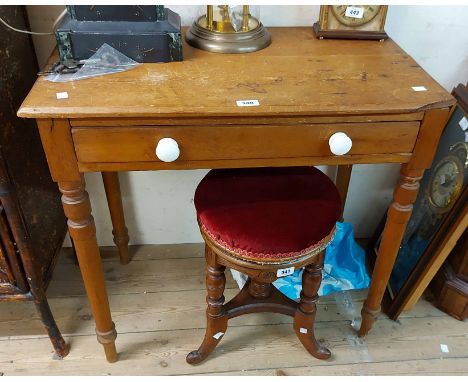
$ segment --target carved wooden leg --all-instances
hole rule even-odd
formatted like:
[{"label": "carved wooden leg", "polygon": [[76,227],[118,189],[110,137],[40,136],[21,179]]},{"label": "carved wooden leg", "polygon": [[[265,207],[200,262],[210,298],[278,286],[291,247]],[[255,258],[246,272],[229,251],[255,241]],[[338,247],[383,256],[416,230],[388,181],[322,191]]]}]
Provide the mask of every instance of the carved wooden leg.
[{"label": "carved wooden leg", "polygon": [[117,354],[115,346],[115,340],[117,335],[110,311],[102,268],[99,250],[96,239],[96,234],[94,221],[92,216],[90,203],[88,195],[84,188],[84,182],[82,178],[82,181],[64,182],[59,182],[59,188],[63,195],[62,198],[63,207],[68,220],[68,226],[70,234],[74,243],[84,283],[93,314],[96,324],[96,332],[98,341],[103,345],[107,360],[114,363],[117,359]]},{"label": "carved wooden leg", "polygon": [[69,351],[69,345],[65,341],[62,336],[58,328],[55,320],[50,309],[47,299],[44,292],[40,291],[32,290],[35,305],[44,326],[55,350],[56,356],[63,358],[68,355]]},{"label": "carved wooden leg", "polygon": [[129,263],[129,256],[128,245],[129,241],[128,230],[125,224],[121,193],[119,180],[117,172],[102,172],[102,177],[104,185],[113,227],[114,242],[118,248],[120,259],[120,263],[124,265]]},{"label": "carved wooden leg", "polygon": [[340,221],[343,221],[343,215],[348,191],[350,182],[353,165],[339,165],[337,170],[336,179],[336,186],[339,192],[341,198],[342,206]]},{"label": "carved wooden leg", "polygon": [[388,211],[386,224],[384,229],[375,264],[367,298],[364,304],[361,312],[362,318],[362,323],[359,332],[360,337],[365,336],[371,329],[380,310],[382,299],[393,268],[406,227],[411,215],[414,201],[416,200],[419,188],[419,182],[423,174],[423,170],[416,170],[410,171],[404,164],[401,171],[401,177],[397,188],[395,189],[393,202]]},{"label": "carved wooden leg", "polygon": [[302,291],[300,297],[300,303],[294,318],[294,329],[299,339],[308,352],[313,356],[320,359],[327,359],[331,356],[331,352],[327,349],[319,345],[315,338],[314,331],[314,324],[316,312],[316,302],[318,299],[318,292],[322,278],[322,273],[325,250],[317,257],[315,262],[305,267],[302,279]]},{"label": "carved wooden leg", "polygon": [[190,352],[186,357],[186,361],[191,364],[197,364],[201,362],[212,352],[226,332],[228,319],[223,306],[225,299],[223,294],[226,280],[224,272],[226,267],[219,265],[216,261],[216,256],[206,245],[205,249],[207,262],[206,267],[207,306],[207,326],[204,339],[198,350]]}]

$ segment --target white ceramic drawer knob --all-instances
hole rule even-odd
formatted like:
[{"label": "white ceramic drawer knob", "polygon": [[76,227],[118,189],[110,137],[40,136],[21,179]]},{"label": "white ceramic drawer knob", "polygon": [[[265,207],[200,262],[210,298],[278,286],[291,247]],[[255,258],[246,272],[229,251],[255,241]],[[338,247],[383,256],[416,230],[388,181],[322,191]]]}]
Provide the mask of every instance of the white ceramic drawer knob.
[{"label": "white ceramic drawer knob", "polygon": [[351,149],[352,147],[352,142],[351,138],[344,133],[342,132],[337,132],[332,135],[329,139],[329,144],[331,152],[335,155],[344,155],[348,153]]},{"label": "white ceramic drawer knob", "polygon": [[180,152],[178,144],[174,139],[170,138],[163,138],[159,140],[156,149],[156,155],[161,161],[166,162],[172,162],[178,159]]}]

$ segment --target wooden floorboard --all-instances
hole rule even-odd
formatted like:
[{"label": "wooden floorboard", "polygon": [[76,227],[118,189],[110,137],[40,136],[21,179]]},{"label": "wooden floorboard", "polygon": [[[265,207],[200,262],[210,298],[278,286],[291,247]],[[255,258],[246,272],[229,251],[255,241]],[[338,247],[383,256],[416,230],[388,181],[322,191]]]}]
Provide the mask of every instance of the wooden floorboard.
[{"label": "wooden floorboard", "polygon": [[[343,295],[327,296],[319,300],[317,315],[316,336],[334,353],[331,361],[319,361],[309,356],[303,349],[292,330],[290,317],[273,314],[252,314],[231,320],[227,333],[216,350],[206,362],[196,367],[184,363],[186,354],[198,346],[203,337],[205,322],[205,300],[203,258],[203,247],[198,244],[174,246],[145,246],[133,247],[134,259],[128,266],[120,266],[113,248],[103,249],[103,260],[111,307],[118,332],[117,347],[120,354],[120,361],[112,365],[105,362],[101,346],[96,342],[93,322],[85,295],[78,267],[73,263],[70,251],[65,249],[48,290],[49,301],[59,326],[71,346],[71,353],[63,360],[54,360],[50,343],[38,318],[33,304],[29,302],[4,303],[0,305],[0,374],[9,375],[107,375],[189,375],[193,374],[246,375],[325,375],[424,374],[468,374],[468,326],[443,313],[422,298],[411,312],[406,312],[395,322],[382,315],[365,341],[358,339],[350,324],[359,314],[366,291],[348,293],[353,303],[343,306]],[[238,289],[228,272],[226,298],[232,297]],[[441,352],[441,344],[448,345],[449,353]]]}]

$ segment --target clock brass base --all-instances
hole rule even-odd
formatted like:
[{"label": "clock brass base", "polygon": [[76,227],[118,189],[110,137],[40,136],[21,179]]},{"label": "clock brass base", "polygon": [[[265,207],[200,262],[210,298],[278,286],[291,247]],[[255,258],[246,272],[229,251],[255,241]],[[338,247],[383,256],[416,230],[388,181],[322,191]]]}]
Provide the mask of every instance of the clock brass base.
[{"label": "clock brass base", "polygon": [[186,40],[190,45],[203,50],[220,53],[248,53],[260,50],[270,45],[271,41],[270,35],[265,27],[260,22],[256,28],[246,32],[238,32],[226,33],[211,31],[202,27],[201,27],[196,21],[187,32],[186,35]]},{"label": "clock brass base", "polygon": [[319,22],[313,24],[313,29],[317,38],[324,39],[322,38],[337,39],[352,39],[375,40],[384,40],[388,39],[388,35],[384,32],[380,32],[357,30],[321,30]]}]

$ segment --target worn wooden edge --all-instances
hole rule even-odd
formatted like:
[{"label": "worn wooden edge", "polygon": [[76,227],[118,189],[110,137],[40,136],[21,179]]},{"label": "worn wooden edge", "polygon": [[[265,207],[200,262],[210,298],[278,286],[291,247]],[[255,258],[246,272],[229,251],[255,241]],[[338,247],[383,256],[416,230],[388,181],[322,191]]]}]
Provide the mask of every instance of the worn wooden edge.
[{"label": "worn wooden edge", "polygon": [[375,31],[347,30],[322,30],[320,27],[320,22],[313,23],[313,29],[315,34],[317,38],[346,39],[353,39],[376,40],[385,40],[389,37],[385,31]]},{"label": "worn wooden edge", "polygon": [[114,117],[102,118],[87,118],[69,119],[71,127],[110,126],[130,126],[134,125],[147,126],[197,126],[228,125],[275,124],[275,125],[336,123],[387,122],[414,121],[421,121],[424,115],[423,111],[418,113],[396,114],[351,115],[336,116],[338,115],[316,116],[278,116],[272,117],[271,115],[259,116],[253,118],[246,116],[241,116],[233,117],[225,116],[217,118],[199,117],[195,118],[185,117],[176,117],[172,118],[160,117],[146,118],[140,117],[130,118],[118,118]]},{"label": "worn wooden edge", "polygon": [[55,182],[60,181],[81,181],[76,162],[77,162],[71,134],[71,128],[68,119],[38,119],[37,124],[42,143],[46,156],[47,161],[52,178]]},{"label": "worn wooden edge", "polygon": [[451,108],[443,108],[430,110],[425,112],[414,148],[413,153],[413,157],[407,167],[408,170],[411,171],[430,168],[436,151],[438,146],[439,140],[445,126],[449,118]]},{"label": "worn wooden edge", "polygon": [[[79,107],[42,107],[39,105],[35,107],[21,106],[16,115],[22,118],[54,118],[61,119],[68,118],[72,119],[87,118],[105,118],[111,116],[116,116],[128,118],[141,117],[148,118],[159,117],[163,116],[167,118],[187,117],[194,118],[206,116],[215,117],[235,117],[248,115],[253,117],[264,116],[275,114],[279,117],[284,116],[327,116],[332,115],[336,116],[357,115],[377,115],[382,109],[381,105],[358,110],[355,112],[327,109],[315,110],[311,113],[310,109],[304,106],[267,106],[254,110],[233,106],[229,112],[226,107],[202,107],[189,109],[188,107],[172,108],[168,110],[164,108],[152,107],[132,107],[123,111],[123,107],[91,107],[87,108]],[[399,114],[418,113],[428,110],[449,107],[455,103],[455,99],[447,92],[447,98],[438,102],[406,108],[390,108],[385,110],[385,115],[394,114]],[[268,112],[264,111],[267,107]]]},{"label": "worn wooden edge", "polygon": [[[238,123],[232,124],[212,123],[210,127],[228,128],[259,127],[263,128],[290,127],[298,126],[305,127],[313,126],[316,128],[333,128],[333,130],[344,128],[360,126],[365,127],[377,128],[382,127],[412,128],[416,130],[420,128],[421,122],[419,121],[383,121],[359,122],[340,122],[336,121],[330,122],[312,123],[314,124],[305,123],[293,124],[289,123],[283,124],[278,124],[271,120],[271,123],[265,124],[240,124]],[[178,127],[177,125],[161,126],[155,126],[141,125],[137,124],[136,120],[131,125],[111,126],[74,126],[71,133],[86,131],[95,131],[96,128],[107,127],[106,132],[113,131],[113,127],[117,131],[123,131],[127,128],[136,129],[144,129],[141,131],[146,131],[148,127],[153,127],[156,129],[165,127],[169,128]],[[181,125],[180,127],[187,129],[191,127],[200,127],[197,125]],[[197,131],[201,131],[198,128]]]},{"label": "worn wooden edge", "polygon": [[412,157],[412,153],[401,153],[397,154],[352,155],[344,156],[314,157],[286,158],[244,159],[224,160],[188,161],[184,162],[180,161],[170,163],[166,163],[157,161],[151,162],[112,162],[103,163],[99,162],[91,163],[78,162],[78,167],[80,172],[119,171],[138,171],[161,170],[203,169],[226,168],[251,167],[263,167],[267,166],[272,167],[299,166],[328,165],[361,164],[394,163],[408,163]]},{"label": "worn wooden edge", "polygon": [[[188,105],[161,107],[157,105],[134,108],[130,104],[125,112],[119,107],[97,107],[93,105],[84,108],[71,105],[58,101],[57,105],[47,106],[36,103],[31,103],[31,93],[26,97],[18,111],[18,116],[25,118],[87,118],[117,116],[132,118],[137,117],[158,117],[163,115],[170,118],[190,115],[191,117],[224,115],[239,116],[247,115],[258,116],[262,114],[273,113],[277,115],[335,115],[374,114],[383,113],[398,114],[424,111],[430,109],[451,106],[454,102],[453,97],[428,76],[425,77],[437,88],[437,96],[431,97],[432,101],[429,100],[411,103],[404,106],[398,105],[389,106],[384,103],[377,105],[372,103],[364,106],[359,110],[353,110],[349,107],[317,105],[313,106],[307,105],[274,105],[270,106],[264,105],[257,108],[238,108],[235,103],[230,107],[223,106],[215,107],[206,107],[202,105],[195,107]],[[304,45],[314,42],[309,40],[315,40],[312,27],[269,28],[274,36],[284,36],[284,33],[298,33]],[[184,48],[187,54],[187,60],[201,60],[210,59],[211,53],[201,51],[187,45],[184,40]],[[389,39],[385,43],[391,55],[408,56],[393,40]],[[271,52],[275,57],[283,50],[280,45]],[[269,55],[268,50],[262,50],[255,53],[256,56]],[[34,86],[33,91],[46,80],[42,77]],[[50,59],[50,63],[57,59],[56,51]],[[329,44],[336,43],[330,39]],[[315,43],[320,45],[320,41]]]}]

